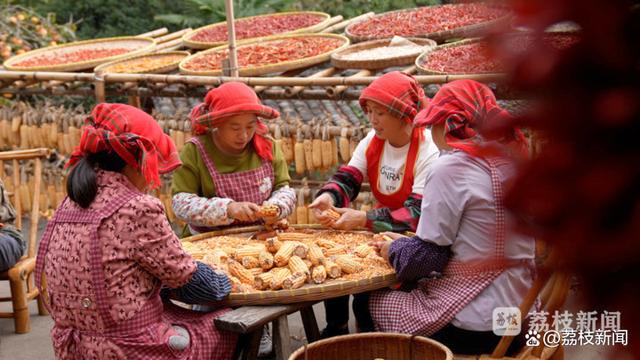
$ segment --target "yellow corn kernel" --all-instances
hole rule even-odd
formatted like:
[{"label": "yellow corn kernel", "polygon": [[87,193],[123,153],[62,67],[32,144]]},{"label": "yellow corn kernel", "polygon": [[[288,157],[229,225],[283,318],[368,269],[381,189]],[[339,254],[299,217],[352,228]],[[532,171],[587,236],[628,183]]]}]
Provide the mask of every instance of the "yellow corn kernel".
[{"label": "yellow corn kernel", "polygon": [[299,288],[303,286],[307,278],[307,276],[303,274],[299,273],[295,273],[287,277],[283,282],[282,287],[285,289],[295,289]]},{"label": "yellow corn kernel", "polygon": [[249,269],[260,267],[260,264],[258,258],[251,256],[244,256],[241,260],[242,265],[246,268]]},{"label": "yellow corn kernel", "polygon": [[254,281],[254,287],[259,290],[265,290],[270,288],[273,277],[273,273],[271,272],[266,272],[259,275],[255,276]]},{"label": "yellow corn kernel", "polygon": [[281,288],[284,281],[287,277],[291,275],[291,271],[287,268],[277,268],[273,270],[272,269],[273,275],[273,277],[271,283],[271,289],[273,290],[277,290]]},{"label": "yellow corn kernel", "polygon": [[323,283],[326,280],[327,274],[325,267],[323,265],[319,265],[314,267],[312,272],[312,276],[311,276],[314,283],[319,284]]},{"label": "yellow corn kernel", "polygon": [[296,242],[288,241],[283,243],[281,247],[277,252],[274,257],[275,265],[281,267],[287,265],[289,259],[293,254],[297,246]]},{"label": "yellow corn kernel", "polygon": [[302,142],[299,141],[295,143],[294,147],[294,151],[295,169],[297,174],[302,174],[305,172],[306,166],[305,159],[304,146]]},{"label": "yellow corn kernel", "polygon": [[318,239],[316,242],[317,245],[323,248],[332,248],[338,245],[334,242],[330,240],[320,238],[322,239]]},{"label": "yellow corn kernel", "polygon": [[265,270],[268,270],[272,268],[274,264],[274,259],[273,255],[269,252],[268,251],[264,251],[259,254],[259,255],[258,259],[260,267]]},{"label": "yellow corn kernel", "polygon": [[293,232],[279,232],[277,236],[279,241],[304,241],[308,239],[309,239],[310,235],[309,234]]},{"label": "yellow corn kernel", "polygon": [[311,262],[314,266],[321,265],[324,260],[325,257],[323,253],[321,248],[316,245],[311,245],[308,252],[307,257]]},{"label": "yellow corn kernel", "polygon": [[288,264],[289,268],[293,274],[299,273],[303,273],[305,276],[309,276],[310,272],[308,267],[303,261],[300,257],[293,255],[289,260]]},{"label": "yellow corn kernel", "polygon": [[240,280],[244,284],[253,284],[254,280],[254,275],[250,271],[245,268],[239,263],[235,261],[231,260],[228,262],[228,266],[230,274],[234,276]]},{"label": "yellow corn kernel", "polygon": [[363,258],[367,257],[370,253],[375,253],[375,251],[372,247],[367,244],[363,244],[358,246],[354,249],[354,252],[358,257]]},{"label": "yellow corn kernel", "polygon": [[347,274],[350,274],[358,272],[362,270],[362,265],[356,260],[352,257],[348,256],[338,256],[336,259],[336,264],[340,267],[341,271]]},{"label": "yellow corn kernel", "polygon": [[266,249],[271,253],[275,253],[279,250],[282,245],[282,243],[277,237],[271,237],[273,238],[269,238],[265,240]]},{"label": "yellow corn kernel", "polygon": [[332,255],[346,254],[347,250],[347,248],[343,245],[338,245],[336,246],[328,249],[324,249],[323,252],[325,256],[325,257],[334,256]]},{"label": "yellow corn kernel", "polygon": [[275,217],[279,215],[279,208],[277,205],[271,204],[264,204],[266,205],[262,205],[257,213],[257,216],[264,218],[271,217]]},{"label": "yellow corn kernel", "polygon": [[252,274],[254,277],[263,273],[264,271],[259,267],[255,267],[257,268],[248,269]]},{"label": "yellow corn kernel", "polygon": [[264,250],[264,246],[260,245],[253,245],[249,246],[245,246],[241,247],[235,251],[234,258],[239,261],[243,261],[242,260],[245,256],[249,256],[257,258],[259,256],[260,252]]},{"label": "yellow corn kernel", "polygon": [[329,277],[334,279],[340,277],[342,273],[341,268],[334,262],[330,260],[325,260],[324,266],[326,270],[326,272]]}]

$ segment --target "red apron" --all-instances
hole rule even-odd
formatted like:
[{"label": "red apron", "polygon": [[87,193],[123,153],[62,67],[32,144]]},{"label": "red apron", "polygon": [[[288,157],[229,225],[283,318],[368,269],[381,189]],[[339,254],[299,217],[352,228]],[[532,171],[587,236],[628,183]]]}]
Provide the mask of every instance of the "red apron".
[{"label": "red apron", "polygon": [[367,173],[369,180],[371,190],[377,202],[377,207],[389,207],[392,211],[403,207],[404,203],[412,192],[414,180],[415,165],[419,152],[420,144],[418,132],[423,130],[423,128],[414,128],[412,133],[411,140],[406,158],[403,177],[399,187],[393,194],[385,194],[380,191],[379,186],[380,162],[383,153],[385,141],[374,135],[366,150],[365,154],[367,161]]},{"label": "red apron", "polygon": [[[238,202],[251,202],[260,205],[269,198],[272,192],[275,179],[272,163],[262,158],[262,165],[255,169],[239,172],[224,174],[218,172],[212,160],[207,153],[201,141],[196,137],[192,137],[189,141],[196,146],[202,158],[215,186],[217,197],[228,198]],[[216,228],[197,226],[189,224],[189,227],[200,233],[211,231]]]},{"label": "red apron", "polygon": [[[422,281],[417,289],[410,292],[387,290],[377,291],[372,293],[369,305],[377,331],[406,333],[424,336],[432,335],[450,322],[455,316],[459,312],[476,297],[502,273],[509,264],[513,267],[514,263],[507,264],[504,258],[504,243],[506,235],[505,224],[505,213],[502,201],[503,193],[502,186],[496,170],[496,163],[492,160],[488,160],[496,209],[496,237],[494,255],[496,261],[489,266],[480,267],[457,261],[450,261],[445,268],[441,278]],[[530,262],[522,261],[525,265],[530,266]]]},{"label": "red apron", "polygon": [[[228,310],[226,309],[207,314],[191,312],[170,304],[164,306],[159,295],[160,288],[158,284],[146,303],[134,317],[126,320],[118,321],[111,316],[109,300],[105,288],[105,275],[102,262],[102,242],[98,235],[98,229],[104,219],[111,217],[121,207],[141,193],[128,190],[120,194],[103,209],[99,211],[67,210],[58,210],[48,224],[40,243],[36,263],[35,277],[38,288],[42,292],[42,275],[44,270],[45,260],[54,227],[61,223],[91,224],[90,257],[91,286],[86,288],[86,294],[46,293],[45,305],[55,319],[59,304],[76,304],[78,313],[95,311],[104,325],[102,329],[96,324],[96,330],[90,330],[54,325],[51,332],[56,358],[61,359],[202,359],[227,359],[232,357],[237,339],[234,334],[217,332],[212,320]],[[175,350],[167,344],[169,337],[177,334],[171,324],[184,327],[191,334],[190,346],[183,350]]]}]

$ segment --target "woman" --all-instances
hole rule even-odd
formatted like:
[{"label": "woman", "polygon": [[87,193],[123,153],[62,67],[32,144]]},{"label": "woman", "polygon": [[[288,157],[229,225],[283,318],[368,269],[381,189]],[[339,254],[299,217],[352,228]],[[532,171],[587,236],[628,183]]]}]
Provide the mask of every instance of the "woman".
[{"label": "woman", "polygon": [[[527,143],[520,131],[506,126],[510,116],[498,106],[491,90],[483,84],[469,80],[461,80],[444,85],[436,95],[428,108],[418,115],[416,122],[421,125],[430,125],[434,141],[443,152],[427,177],[422,204],[422,212],[416,236],[410,238],[395,234],[388,234],[397,240],[377,243],[381,253],[395,269],[399,279],[405,281],[422,280],[417,289],[410,292],[387,290],[372,292],[369,304],[375,326],[379,331],[418,334],[440,340],[451,348],[454,352],[472,354],[491,352],[500,338],[492,333],[492,312],[497,307],[517,307],[532,284],[533,271],[534,243],[532,238],[515,232],[510,226],[512,219],[505,211],[502,204],[503,189],[513,174],[514,165],[513,157],[524,157],[527,153]],[[438,278],[425,279],[435,272],[443,275]]]},{"label": "woman", "polygon": [[287,165],[281,150],[273,145],[273,141],[267,137],[268,129],[258,118],[274,119],[280,115],[277,111],[261,104],[254,91],[243,83],[229,82],[209,91],[203,103],[194,108],[191,114],[192,130],[196,135],[185,146],[180,155],[183,165],[174,173],[172,186],[173,208],[176,216],[188,224],[185,235],[209,231],[216,227],[244,223],[253,223],[259,220],[259,206],[263,204],[277,205],[278,215],[264,221],[271,222],[288,217],[295,205],[295,191],[289,187],[290,178]]},{"label": "woman", "polygon": [[[438,157],[438,150],[432,142],[430,132],[423,127],[414,126],[414,117],[428,103],[424,91],[412,76],[396,71],[381,76],[364,89],[359,101],[374,128],[358,145],[348,165],[340,167],[338,171],[320,191],[310,208],[314,209],[316,218],[323,224],[337,229],[348,230],[365,227],[375,232],[386,231],[402,232],[415,231],[420,215],[420,205],[425,178],[431,163]],[[345,334],[349,317],[347,296],[326,301],[327,328],[323,331],[322,337]],[[365,177],[369,178],[370,188],[377,202],[376,208],[366,212],[348,208],[349,203],[356,198]],[[342,215],[335,222],[328,217],[325,210],[333,208]],[[361,331],[372,330],[372,324],[366,324],[359,320],[358,325]],[[359,297],[355,296],[354,310],[358,319]]]},{"label": "woman", "polygon": [[230,292],[231,286],[227,277],[196,261],[183,251],[179,240],[171,229],[159,200],[146,194],[147,190],[156,188],[161,184],[159,174],[169,172],[181,165],[174,145],[152,117],[140,110],[127,105],[102,103],[96,106],[83,129],[81,141],[67,165],[72,167],[67,180],[67,196],[48,225],[39,246],[36,268],[36,282],[42,292],[42,278],[46,275],[47,306],[55,322],[51,332],[56,359],[227,359],[232,357],[236,341],[235,334],[218,331],[212,321],[226,310],[204,314],[181,309],[170,303],[162,304],[160,286],[170,287],[183,302],[219,301]]}]

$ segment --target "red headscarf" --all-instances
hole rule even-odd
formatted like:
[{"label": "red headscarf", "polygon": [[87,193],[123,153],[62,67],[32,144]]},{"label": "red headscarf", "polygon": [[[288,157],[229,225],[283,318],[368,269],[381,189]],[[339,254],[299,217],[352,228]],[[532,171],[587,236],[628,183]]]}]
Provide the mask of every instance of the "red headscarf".
[{"label": "red headscarf", "polygon": [[90,117],[85,120],[86,125],[82,129],[82,134],[79,146],[74,150],[66,167],[73,166],[82,158],[90,154],[106,151],[114,151],[129,165],[141,172],[152,189],[161,186],[159,174],[169,172],[181,165],[177,151],[169,136],[164,133],[154,118],[140,109],[124,104],[102,103],[95,106]]},{"label": "red headscarf", "polygon": [[[239,82],[229,82],[209,91],[205,97],[204,103],[198,105],[192,110],[190,115],[193,134],[200,135],[206,133],[208,128],[215,128],[221,125],[226,118],[234,115],[246,113],[253,113],[262,118],[273,119],[281,116],[275,109],[262,105],[255,92],[248,86]],[[258,119],[256,132],[252,140],[256,152],[260,157],[269,161],[273,159],[272,148],[272,143],[265,137],[268,133],[268,127]]]},{"label": "red headscarf", "polygon": [[363,90],[359,100],[360,106],[367,112],[366,102],[371,101],[375,102],[386,108],[389,113],[409,123],[413,122],[415,117],[419,111],[426,107],[429,101],[419,83],[411,75],[398,71],[392,71],[378,78]]},{"label": "red headscarf", "polygon": [[[505,144],[512,154],[526,156],[528,149],[526,139],[519,129],[509,126],[511,118],[508,112],[498,106],[493,92],[485,85],[472,80],[458,80],[444,85],[433,98],[429,106],[415,117],[416,126],[435,125],[444,123],[446,134],[445,139],[448,145],[466,152],[474,156],[484,156],[493,153],[502,153]],[[502,146],[496,146],[498,142]]]}]

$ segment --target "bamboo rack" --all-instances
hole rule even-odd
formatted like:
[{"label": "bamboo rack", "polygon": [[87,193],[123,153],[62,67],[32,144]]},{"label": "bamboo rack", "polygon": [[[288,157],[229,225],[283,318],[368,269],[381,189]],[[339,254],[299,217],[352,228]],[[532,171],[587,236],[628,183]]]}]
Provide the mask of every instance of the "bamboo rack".
[{"label": "bamboo rack", "polygon": [[321,31],[323,33],[329,33],[338,31],[342,30],[348,26],[350,24],[358,21],[363,20],[372,16],[376,14],[373,12],[369,12],[358,16],[351,19],[348,19],[328,27]]}]

